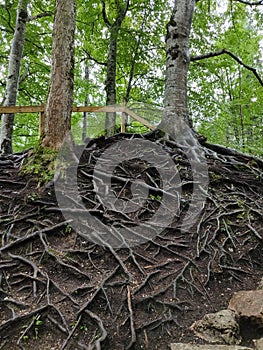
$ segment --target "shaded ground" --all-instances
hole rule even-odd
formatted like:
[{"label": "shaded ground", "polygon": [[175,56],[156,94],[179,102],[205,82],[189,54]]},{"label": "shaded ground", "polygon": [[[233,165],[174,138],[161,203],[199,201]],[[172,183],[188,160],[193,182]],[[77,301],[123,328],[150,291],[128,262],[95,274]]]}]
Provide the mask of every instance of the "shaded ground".
[{"label": "shaded ground", "polygon": [[[206,204],[196,225],[187,233],[182,233],[175,222],[156,237],[138,246],[116,249],[93,243],[76,233],[61,213],[56,200],[53,182],[36,190],[37,178],[19,175],[19,168],[26,154],[0,158],[0,232],[1,236],[0,287],[0,349],[115,349],[168,349],[171,342],[200,342],[188,329],[191,324],[208,312],[214,312],[226,307],[233,292],[244,289],[254,289],[263,274],[262,185],[262,162],[242,155],[228,154],[224,149],[204,144],[210,179]],[[122,139],[143,138],[139,135],[120,134],[106,140],[102,138],[90,141],[78,167],[78,188],[87,209],[105,224],[129,227],[136,235],[136,222],[146,223],[160,206],[163,194],[160,190],[162,183],[158,172],[145,162],[138,160],[123,162],[115,169],[112,184],[116,194],[129,202],[132,198],[131,180],[142,179],[150,189],[149,196],[142,209],[124,216],[113,210],[106,210],[95,194],[92,181],[93,167],[107,147]],[[160,146],[172,157],[179,170],[182,181],[182,199],[177,225],[187,212],[193,186],[193,181],[188,160],[177,146],[152,134],[146,137]],[[78,210],[78,205],[68,196],[68,211]]]}]

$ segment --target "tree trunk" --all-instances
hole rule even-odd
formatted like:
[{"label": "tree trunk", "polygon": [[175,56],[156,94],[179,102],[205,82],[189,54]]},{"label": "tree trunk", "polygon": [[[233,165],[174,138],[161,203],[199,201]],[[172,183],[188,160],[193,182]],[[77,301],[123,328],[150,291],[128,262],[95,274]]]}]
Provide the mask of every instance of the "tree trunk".
[{"label": "tree trunk", "polygon": [[[15,106],[16,104],[19,82],[20,69],[25,39],[26,25],[28,17],[27,8],[29,0],[19,0],[18,5],[17,12],[16,25],[10,53],[8,70],[8,74],[6,86],[6,94],[4,100],[4,106]],[[14,114],[2,114],[2,122],[0,140],[0,149],[1,153],[6,154],[11,154],[13,150],[12,149],[12,142],[14,119]]]},{"label": "tree trunk", "polygon": [[175,0],[175,4],[170,21],[167,25],[166,50],[166,79],[164,105],[164,115],[159,127],[171,137],[183,151],[191,165],[193,181],[193,192],[191,201],[187,213],[184,217],[180,227],[181,231],[186,232],[195,224],[198,217],[202,211],[206,200],[206,194],[209,179],[205,155],[201,147],[195,134],[191,128],[188,109],[187,96],[187,77],[190,59],[189,50],[189,39],[195,5],[195,0]]},{"label": "tree trunk", "polygon": [[56,11],[53,32],[52,59],[51,72],[51,79],[49,95],[47,102],[46,113],[45,136],[43,140],[43,146],[48,147],[55,150],[59,149],[62,144],[65,137],[71,129],[71,116],[73,100],[74,63],[74,44],[76,13],[76,4],[75,0],[56,0]]},{"label": "tree trunk", "polygon": [[[111,24],[107,16],[106,11],[105,3],[106,2],[102,1],[103,7],[103,14],[104,20],[107,25],[110,29],[110,40],[107,61],[107,67],[106,84],[105,88],[106,92],[106,105],[115,105],[117,101],[116,96],[116,78],[117,56],[117,51],[118,35],[121,28],[122,23],[126,15],[129,5],[129,0],[125,0],[123,6],[119,2],[115,2],[118,7],[118,14],[113,24]],[[114,134],[116,123],[116,113],[106,113],[105,128],[108,137]]]},{"label": "tree trunk", "polygon": [[[120,27],[116,27],[111,30],[109,49],[108,53],[107,66],[107,73],[105,91],[106,89],[106,105],[115,105],[117,101],[116,100],[116,75],[117,53],[117,43],[118,35]],[[108,136],[113,136],[116,124],[116,113],[111,112],[107,113],[106,112],[105,129]]]},{"label": "tree trunk", "polygon": [[175,0],[174,8],[170,20],[167,25],[166,48],[166,78],[164,104],[164,115],[160,127],[168,132],[175,127],[175,122],[184,121],[189,125],[189,116],[187,100],[187,77],[190,59],[189,50],[189,39],[195,5],[195,0]]},{"label": "tree trunk", "polygon": [[[82,142],[83,140],[84,144],[87,137],[88,116],[88,112],[84,112],[83,115],[83,121],[82,138]],[[89,85],[90,76],[89,67],[89,63],[87,62],[85,66],[85,79]],[[88,91],[85,100],[85,106],[88,106],[90,103],[89,93]]]}]

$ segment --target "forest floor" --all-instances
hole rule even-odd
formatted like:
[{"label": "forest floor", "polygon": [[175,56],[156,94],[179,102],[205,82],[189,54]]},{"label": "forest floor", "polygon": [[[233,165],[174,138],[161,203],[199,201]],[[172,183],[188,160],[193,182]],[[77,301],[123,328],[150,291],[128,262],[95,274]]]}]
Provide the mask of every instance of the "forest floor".
[{"label": "forest floor", "polygon": [[[34,175],[24,175],[19,171],[27,153],[0,158],[0,227],[1,241],[0,270],[0,350],[32,349],[108,349],[112,350],[131,349],[169,349],[169,344],[175,342],[201,342],[189,329],[192,323],[208,313],[227,308],[231,296],[235,291],[255,289],[263,274],[263,235],[262,224],[263,190],[262,183],[263,161],[203,143],[209,175],[209,182],[205,204],[195,225],[184,231],[179,228],[188,210],[194,183],[189,160],[176,145],[153,134],[149,136],[118,134],[111,138],[91,140],[82,154],[77,170],[78,190],[86,209],[86,215],[92,215],[106,226],[117,230],[126,226],[131,234],[142,238],[136,229],[138,223],[146,224],[160,207],[164,195],[160,174],[147,162],[136,159],[125,161],[115,167],[111,182],[116,194],[128,203],[132,200],[132,181],[140,179],[147,184],[149,191],[148,198],[140,209],[122,214],[112,208],[108,210],[95,193],[93,178],[94,165],[108,147],[122,140],[140,140],[145,138],[163,149],[176,164],[182,182],[179,212],[172,223],[167,223],[167,227],[137,246],[130,243],[119,247],[108,244],[109,240],[100,232],[96,234],[96,227],[87,228],[87,233],[83,232],[85,214],[70,194],[70,188],[64,191],[52,181],[46,186],[39,186],[39,179]],[[63,214],[57,200],[63,192],[65,196]],[[79,234],[77,225],[72,224],[75,215],[82,223]],[[247,338],[245,346],[252,340]]]}]

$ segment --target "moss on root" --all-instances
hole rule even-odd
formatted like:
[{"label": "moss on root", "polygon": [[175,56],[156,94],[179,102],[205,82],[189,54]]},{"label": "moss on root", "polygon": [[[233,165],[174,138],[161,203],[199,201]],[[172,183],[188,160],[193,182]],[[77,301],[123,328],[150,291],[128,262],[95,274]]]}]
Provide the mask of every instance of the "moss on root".
[{"label": "moss on root", "polygon": [[57,152],[48,148],[37,145],[36,147],[28,152],[28,156],[25,159],[20,172],[23,174],[33,175],[38,183],[39,188],[44,185],[53,179],[55,171],[55,163],[57,156]]}]

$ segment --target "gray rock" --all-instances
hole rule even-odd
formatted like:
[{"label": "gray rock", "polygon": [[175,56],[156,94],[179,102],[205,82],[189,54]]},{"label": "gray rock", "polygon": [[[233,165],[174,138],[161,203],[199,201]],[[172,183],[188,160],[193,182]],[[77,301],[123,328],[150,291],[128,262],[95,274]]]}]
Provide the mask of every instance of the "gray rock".
[{"label": "gray rock", "polygon": [[171,350],[253,350],[250,348],[241,346],[233,345],[235,346],[225,345],[196,345],[192,344],[174,343],[176,344],[171,344]]},{"label": "gray rock", "polygon": [[253,341],[255,348],[255,350],[263,350],[263,338],[259,339]]},{"label": "gray rock", "polygon": [[239,326],[236,320],[235,313],[230,310],[222,310],[216,313],[206,314],[202,319],[197,321],[193,323],[190,329],[194,332],[196,336],[210,343],[223,344],[235,345],[241,343],[241,339],[239,331]]}]

